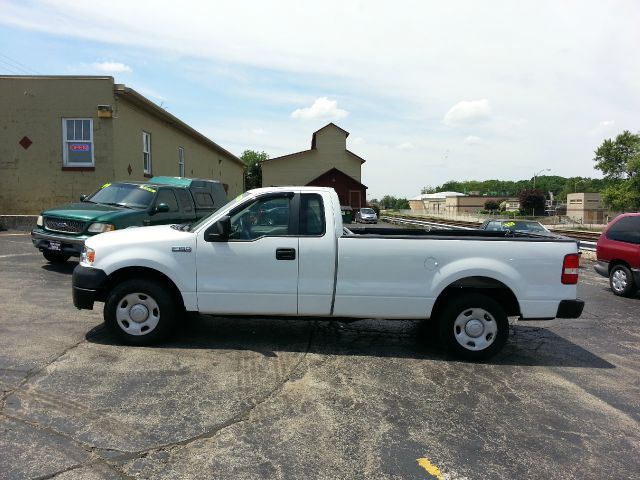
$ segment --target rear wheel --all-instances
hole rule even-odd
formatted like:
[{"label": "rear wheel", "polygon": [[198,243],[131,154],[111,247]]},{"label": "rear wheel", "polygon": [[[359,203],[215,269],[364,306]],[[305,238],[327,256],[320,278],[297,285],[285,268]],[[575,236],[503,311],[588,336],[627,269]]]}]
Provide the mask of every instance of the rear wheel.
[{"label": "rear wheel", "polygon": [[508,320],[504,309],[492,298],[485,295],[475,293],[463,294],[459,297],[452,299],[442,308],[438,321],[438,331],[440,340],[449,351],[462,358],[475,361],[488,359],[499,352],[506,343],[508,336]]},{"label": "rear wheel", "polygon": [[44,258],[48,261],[52,263],[62,263],[67,261],[70,257],[71,256],[63,253],[46,250],[42,251]]},{"label": "rear wheel", "polygon": [[166,338],[173,327],[178,309],[172,292],[159,282],[140,278],[125,281],[118,285],[110,292],[105,303],[104,312],[104,318],[106,326],[110,332],[126,343],[138,345],[146,345],[156,343]]},{"label": "rear wheel", "polygon": [[615,295],[626,297],[630,297],[634,295],[637,290],[632,273],[625,265],[619,265],[614,266],[611,270],[609,276],[611,289]]}]

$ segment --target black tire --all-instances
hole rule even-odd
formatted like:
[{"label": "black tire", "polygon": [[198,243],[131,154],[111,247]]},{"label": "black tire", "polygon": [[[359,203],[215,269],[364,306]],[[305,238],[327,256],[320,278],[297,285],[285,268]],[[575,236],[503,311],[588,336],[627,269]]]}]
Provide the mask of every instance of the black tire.
[{"label": "black tire", "polygon": [[459,297],[450,299],[447,304],[443,306],[438,316],[438,334],[440,341],[447,350],[459,357],[467,360],[478,361],[485,360],[497,354],[504,346],[508,337],[509,328],[507,316],[503,308],[492,298],[482,294],[474,293],[461,293]]},{"label": "black tire", "polygon": [[104,318],[107,329],[120,340],[125,343],[135,345],[149,345],[157,343],[165,339],[170,334],[175,323],[177,314],[179,310],[173,292],[163,284],[159,282],[142,278],[134,278],[117,285],[109,294],[106,300],[104,308]]},{"label": "black tire", "polygon": [[633,275],[629,268],[621,264],[619,264],[612,267],[610,272],[609,279],[610,287],[615,295],[625,297],[631,297],[635,295],[637,288],[635,284]]},{"label": "black tire", "polygon": [[70,255],[53,251],[47,250],[42,251],[44,258],[48,261],[52,263],[63,263],[67,261],[70,257]]}]

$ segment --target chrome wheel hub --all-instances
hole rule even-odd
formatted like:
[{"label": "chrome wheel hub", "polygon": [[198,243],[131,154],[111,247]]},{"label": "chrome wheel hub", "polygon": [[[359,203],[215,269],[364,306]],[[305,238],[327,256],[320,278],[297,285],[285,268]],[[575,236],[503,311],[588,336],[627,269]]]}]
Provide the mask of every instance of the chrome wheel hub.
[{"label": "chrome wheel hub", "polygon": [[488,348],[495,340],[498,330],[498,326],[493,316],[487,310],[477,307],[473,307],[462,311],[457,317],[453,326],[456,340],[463,348],[473,351],[479,351]]},{"label": "chrome wheel hub", "polygon": [[116,319],[119,326],[123,331],[131,335],[139,336],[148,334],[156,328],[160,320],[160,311],[157,302],[151,297],[144,293],[137,292],[126,295],[120,300],[116,309]]},{"label": "chrome wheel hub", "polygon": [[615,290],[619,292],[624,290],[627,285],[627,278],[626,273],[622,270],[616,270],[612,277],[612,285]]}]

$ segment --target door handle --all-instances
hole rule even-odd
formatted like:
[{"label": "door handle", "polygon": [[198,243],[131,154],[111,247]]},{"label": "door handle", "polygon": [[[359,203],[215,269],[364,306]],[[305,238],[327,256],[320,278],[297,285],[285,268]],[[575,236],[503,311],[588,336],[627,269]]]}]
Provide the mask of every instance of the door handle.
[{"label": "door handle", "polygon": [[276,259],[279,260],[295,260],[296,258],[296,250],[293,248],[280,248],[276,249]]}]

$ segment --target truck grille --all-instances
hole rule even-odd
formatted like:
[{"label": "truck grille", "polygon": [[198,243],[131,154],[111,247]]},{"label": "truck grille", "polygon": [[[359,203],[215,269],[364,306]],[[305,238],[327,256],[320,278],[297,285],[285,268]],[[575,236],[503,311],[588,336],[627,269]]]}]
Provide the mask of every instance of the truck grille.
[{"label": "truck grille", "polygon": [[44,217],[44,225],[47,230],[59,232],[72,233],[80,233],[84,231],[86,223],[81,221],[67,219],[63,219],[48,217]]}]

